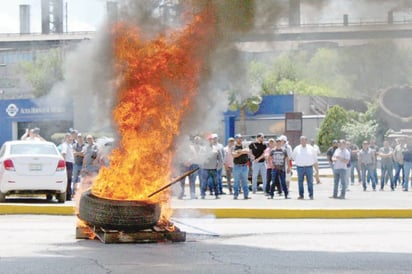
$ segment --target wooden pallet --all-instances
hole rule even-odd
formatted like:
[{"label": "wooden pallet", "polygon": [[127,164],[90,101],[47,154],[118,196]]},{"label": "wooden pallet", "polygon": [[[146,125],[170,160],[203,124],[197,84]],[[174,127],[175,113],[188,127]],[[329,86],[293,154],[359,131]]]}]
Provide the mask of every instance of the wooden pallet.
[{"label": "wooden pallet", "polygon": [[[98,238],[101,242],[106,244],[115,243],[147,243],[170,242],[182,242],[186,241],[186,232],[182,232],[177,228],[173,231],[162,230],[156,229],[151,229],[135,231],[127,231],[110,230],[102,228],[84,226],[82,227],[76,227],[76,239],[89,239]],[[93,236],[90,232],[92,232]]]}]

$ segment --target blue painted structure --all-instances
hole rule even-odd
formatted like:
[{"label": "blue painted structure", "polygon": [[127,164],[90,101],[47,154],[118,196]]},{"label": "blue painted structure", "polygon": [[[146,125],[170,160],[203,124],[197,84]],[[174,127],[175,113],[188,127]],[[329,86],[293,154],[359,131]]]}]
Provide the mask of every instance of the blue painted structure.
[{"label": "blue painted structure", "polygon": [[0,145],[9,140],[15,139],[20,136],[12,136],[17,134],[17,127],[13,129],[13,124],[21,122],[26,122],[31,123],[48,121],[55,124],[61,121],[73,121],[72,103],[70,102],[63,105],[57,104],[50,104],[50,102],[39,99],[16,99],[14,100],[0,100]]},{"label": "blue painted structure", "polygon": [[[246,110],[246,119],[253,119],[257,117],[264,116],[283,115],[287,112],[294,112],[294,95],[292,94],[290,95],[271,95],[263,96],[263,99],[258,111],[255,113],[251,113]],[[226,141],[228,137],[232,137],[236,134],[235,131],[235,122],[240,120],[240,111],[239,110],[235,111],[228,111],[224,113],[225,131]]]}]

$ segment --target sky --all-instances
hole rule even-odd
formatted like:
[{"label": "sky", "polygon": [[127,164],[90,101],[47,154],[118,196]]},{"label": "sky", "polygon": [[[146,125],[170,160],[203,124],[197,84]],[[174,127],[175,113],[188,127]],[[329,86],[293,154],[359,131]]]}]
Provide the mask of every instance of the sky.
[{"label": "sky", "polygon": [[[68,11],[68,32],[79,31],[93,31],[97,30],[104,20],[106,15],[106,0],[62,0],[67,3]],[[41,33],[41,0],[0,0],[0,33],[18,33],[20,29],[19,18],[19,5],[25,4],[30,6],[31,27],[30,31],[33,33]]]}]

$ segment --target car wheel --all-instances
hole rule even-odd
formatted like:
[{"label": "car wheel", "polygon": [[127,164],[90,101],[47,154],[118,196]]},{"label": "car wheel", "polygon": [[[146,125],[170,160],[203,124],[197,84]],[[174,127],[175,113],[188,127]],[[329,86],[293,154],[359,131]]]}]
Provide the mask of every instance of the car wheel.
[{"label": "car wheel", "polygon": [[65,203],[66,199],[66,193],[60,193],[56,194],[56,199],[57,199],[59,203]]},{"label": "car wheel", "polygon": [[89,189],[81,195],[79,206],[79,218],[86,222],[87,224],[102,228],[129,231],[152,228],[159,220],[161,208],[159,204],[150,204],[140,201],[114,200],[104,199],[93,195]]},{"label": "car wheel", "polygon": [[53,199],[53,195],[51,194],[46,194],[46,197],[47,201],[51,201]]},{"label": "car wheel", "polygon": [[1,192],[0,193],[0,203],[6,202],[6,194]]}]

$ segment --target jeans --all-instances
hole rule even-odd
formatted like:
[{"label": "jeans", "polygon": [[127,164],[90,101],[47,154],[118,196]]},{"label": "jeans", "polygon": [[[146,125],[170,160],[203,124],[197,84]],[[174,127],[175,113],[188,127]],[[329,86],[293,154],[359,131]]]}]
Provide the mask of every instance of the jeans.
[{"label": "jeans", "polygon": [[225,170],[226,174],[226,178],[227,184],[231,195],[233,193],[232,184],[232,180],[233,168],[231,167],[226,167]]},{"label": "jeans", "polygon": [[80,177],[82,168],[82,164],[74,164],[73,167],[73,175],[72,182],[75,184],[80,182]]},{"label": "jeans", "polygon": [[374,191],[376,188],[376,178],[373,169],[373,165],[371,164],[363,164],[362,162],[361,166],[361,170],[362,176],[361,174],[362,180],[363,189],[365,192],[366,188],[367,174],[367,172],[370,177],[372,182],[372,187]]},{"label": "jeans", "polygon": [[403,187],[407,192],[408,188],[409,182],[410,171],[412,168],[412,162],[406,161],[404,163],[404,170],[405,172],[404,181]]},{"label": "jeans", "polygon": [[215,196],[218,197],[218,193],[217,176],[217,170],[215,169],[202,169],[200,174],[201,178],[201,196],[203,199],[206,195],[206,190],[209,179],[211,179],[212,188],[213,188]]},{"label": "jeans", "polygon": [[390,182],[390,186],[393,191],[394,189],[394,185],[393,168],[393,164],[388,164],[390,165],[382,165],[381,168],[381,184],[380,189],[383,190],[385,182],[387,182],[387,178],[389,177]]},{"label": "jeans", "polygon": [[72,183],[73,167],[73,163],[71,162],[67,162],[66,160],[67,181],[66,196],[66,200],[71,200],[72,196]]},{"label": "jeans", "polygon": [[[196,171],[188,176],[189,182],[190,195],[191,199],[192,199],[196,198],[196,194],[195,187],[196,178],[198,175],[199,174],[198,171]],[[186,178],[183,178],[180,182],[181,187],[181,191],[179,197],[179,198],[183,198],[184,196],[185,188],[185,184]],[[184,173],[195,169],[199,167],[198,165],[194,164],[191,165],[187,167],[183,167],[181,171]]]},{"label": "jeans", "polygon": [[[394,184],[395,188],[397,185],[398,179],[399,181],[399,185],[402,186],[404,185],[405,178],[404,165],[405,164],[400,164],[399,162],[395,162],[395,169]],[[401,181],[400,174],[402,170],[402,179]]]},{"label": "jeans", "polygon": [[237,165],[235,164],[233,168],[234,184],[234,197],[237,198],[239,194],[240,185],[242,186],[244,197],[247,198],[248,196],[249,191],[248,186],[248,166],[246,165]]},{"label": "jeans", "polygon": [[278,190],[276,191],[280,194],[282,193],[281,191],[281,187],[279,181],[272,181],[272,169],[270,168],[268,168],[266,173],[267,175],[267,182],[266,186],[265,193],[270,193],[271,185],[271,183],[274,184],[274,188]]},{"label": "jeans", "polygon": [[267,183],[266,178],[267,174],[266,173],[266,166],[265,162],[252,162],[252,190],[254,194],[257,190],[257,180],[259,173],[260,173],[262,180],[263,186],[263,190],[267,189],[266,188]]},{"label": "jeans", "polygon": [[305,175],[306,177],[307,185],[309,194],[309,198],[313,199],[313,168],[312,166],[308,166],[304,167],[297,166],[298,182],[299,193],[299,197],[302,198],[304,197],[304,188],[303,183]]},{"label": "jeans", "polygon": [[334,174],[333,172],[334,178],[333,197],[336,198],[338,197],[339,183],[341,184],[341,192],[339,197],[343,199],[345,198],[347,182],[347,171],[350,171],[346,169],[334,169]]},{"label": "jeans", "polygon": [[355,169],[356,169],[358,177],[358,182],[361,182],[361,173],[359,169],[358,163],[357,159],[356,161],[351,161],[350,164],[351,168],[350,166],[350,176],[351,182],[353,185],[354,181]]},{"label": "jeans", "polygon": [[370,171],[371,172],[368,172],[367,178],[368,184],[370,180],[371,182],[372,177],[372,173],[375,179],[375,184],[378,184],[377,179],[378,181],[378,178],[376,164],[374,165],[372,165],[372,167]]},{"label": "jeans", "polygon": [[[287,198],[289,193],[288,190],[285,179],[286,175],[285,171],[282,170],[272,169],[272,184],[270,188],[270,195],[273,199],[274,193],[274,191],[276,182],[280,182],[281,188],[284,193],[285,197],[286,198]],[[280,189],[277,190],[280,191]]]},{"label": "jeans", "polygon": [[219,168],[221,169],[217,169],[217,181],[219,194],[223,194],[222,178],[222,172],[223,168]]}]

